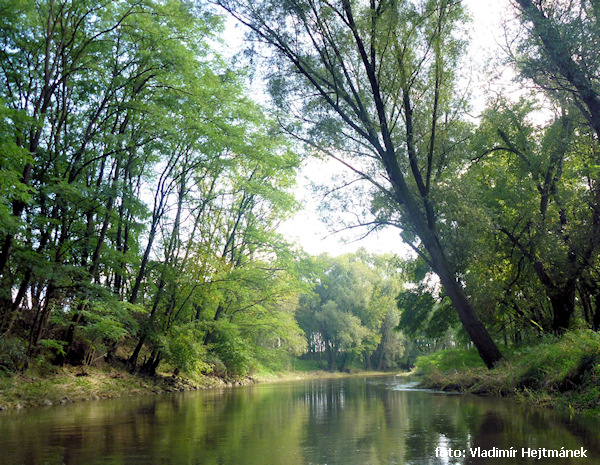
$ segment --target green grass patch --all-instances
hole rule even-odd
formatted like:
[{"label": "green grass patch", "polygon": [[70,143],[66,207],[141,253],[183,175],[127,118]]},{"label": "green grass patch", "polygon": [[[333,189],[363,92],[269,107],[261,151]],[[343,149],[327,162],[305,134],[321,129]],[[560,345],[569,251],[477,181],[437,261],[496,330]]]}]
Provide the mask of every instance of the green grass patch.
[{"label": "green grass patch", "polygon": [[587,330],[580,330],[557,337],[545,337],[536,345],[505,351],[505,360],[492,370],[486,369],[474,350],[447,350],[420,357],[416,364],[416,374],[423,376],[423,386],[436,389],[506,396],[514,396],[522,400],[540,405],[551,406],[595,413],[600,412],[600,334]]},{"label": "green grass patch", "polygon": [[292,370],[295,371],[307,372],[316,371],[322,371],[325,369],[323,364],[319,364],[319,361],[315,360],[294,359],[292,363]]},{"label": "green grass patch", "polygon": [[418,358],[415,365],[417,372],[423,375],[427,375],[437,371],[446,372],[450,371],[481,368],[486,368],[480,357],[476,349],[448,349],[432,353]]}]

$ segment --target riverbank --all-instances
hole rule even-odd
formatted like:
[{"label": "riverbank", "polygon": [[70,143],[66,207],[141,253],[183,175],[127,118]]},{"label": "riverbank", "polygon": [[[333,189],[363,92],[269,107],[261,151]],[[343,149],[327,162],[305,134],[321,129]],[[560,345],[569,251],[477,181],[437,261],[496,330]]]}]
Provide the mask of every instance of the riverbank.
[{"label": "riverbank", "polygon": [[319,371],[289,371],[277,373],[263,373],[234,380],[226,380],[217,377],[205,376],[194,378],[176,377],[165,374],[150,376],[132,374],[125,370],[109,365],[104,365],[100,367],[90,368],[84,376],[80,367],[55,368],[54,372],[42,375],[31,372],[0,378],[0,410],[47,406],[92,400],[108,399],[122,397],[237,386],[259,383],[270,383],[315,378],[336,378],[361,375],[368,376],[376,376],[385,374],[376,372],[346,373]]},{"label": "riverbank", "polygon": [[592,331],[584,330],[568,333],[558,338],[546,338],[536,345],[504,351],[506,359],[491,371],[484,367],[475,350],[450,350],[438,352],[419,358],[414,373],[421,378],[422,387],[446,391],[510,397],[526,403],[542,406],[569,410],[594,415],[600,415],[600,334]]},{"label": "riverbank", "polygon": [[0,410],[25,408],[39,406],[46,406],[91,400],[105,399],[137,395],[144,395],[200,389],[241,384],[248,384],[255,381],[251,378],[230,382],[214,377],[204,377],[194,380],[166,375],[148,376],[137,374],[132,374],[124,370],[106,365],[98,368],[90,368],[84,376],[81,372],[81,368],[73,367],[58,368],[52,373],[41,376],[33,372],[28,372],[7,377],[0,378]]}]

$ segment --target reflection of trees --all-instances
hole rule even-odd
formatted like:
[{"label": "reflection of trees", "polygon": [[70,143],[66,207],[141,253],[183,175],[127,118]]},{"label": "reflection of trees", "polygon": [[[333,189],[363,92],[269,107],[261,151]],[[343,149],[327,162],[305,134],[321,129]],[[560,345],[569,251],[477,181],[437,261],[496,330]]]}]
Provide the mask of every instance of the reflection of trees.
[{"label": "reflection of trees", "polygon": [[410,439],[407,443],[406,453],[404,457],[407,462],[413,463],[432,464],[461,463],[459,462],[449,462],[435,454],[436,447],[442,447],[456,449],[464,449],[468,441],[473,421],[477,414],[475,405],[461,402],[462,397],[427,393],[420,393],[418,404],[411,409],[410,425],[408,434]]},{"label": "reflection of trees", "polygon": [[[525,447],[553,449],[578,449],[582,446],[592,453],[598,455],[598,443],[590,427],[583,427],[582,423],[577,424],[570,421],[564,416],[552,411],[528,409],[514,409],[494,403],[491,407],[487,404],[481,414],[479,425],[472,430],[472,442],[470,446],[474,449],[478,447],[482,450],[490,450],[494,447],[501,450],[507,450],[512,447],[517,450],[516,456],[512,458],[505,457],[499,458],[470,457],[465,461],[465,465],[476,464],[480,465],[501,463],[505,465],[521,464],[524,460],[521,456],[521,449]],[[544,464],[559,464],[563,465],[581,463],[582,459],[554,458],[543,458]]]},{"label": "reflection of trees", "polygon": [[[12,464],[145,464],[236,464],[263,465],[320,463],[352,465],[397,463],[419,465],[440,465],[452,463],[435,457],[435,447],[442,446],[463,449],[472,447],[509,449],[512,445],[520,451],[515,460],[470,458],[454,462],[463,465],[489,463],[507,465],[519,463],[521,447],[576,449],[582,446],[596,457],[600,456],[596,431],[583,421],[573,422],[553,412],[515,407],[502,400],[393,390],[386,380],[349,378],[340,380],[314,380],[301,383],[284,383],[179,395],[97,402],[46,410],[0,415],[0,446],[3,463]],[[565,459],[555,462],[544,458],[544,465],[572,463]]]},{"label": "reflection of trees", "polygon": [[[482,420],[478,428],[474,428],[473,433],[473,438],[472,442],[469,446],[475,449],[478,447],[484,450],[490,450],[494,447],[501,449],[510,449],[511,446],[516,448],[516,443],[509,445],[506,440],[506,436],[510,436],[510,428],[503,418],[495,412],[487,411],[484,415]],[[485,464],[487,459],[479,457],[473,457],[469,456],[464,464]],[[512,459],[504,457],[501,463],[512,463]],[[488,459],[491,460],[499,460],[497,459]]]},{"label": "reflection of trees", "polygon": [[316,463],[371,464],[400,462],[403,443],[398,437],[396,433],[402,425],[404,414],[398,415],[404,405],[397,402],[397,393],[387,390],[381,385],[372,384],[356,379],[347,379],[333,383],[329,382],[311,386],[313,393],[310,400],[316,402],[309,406],[310,413],[302,440],[305,463]]}]

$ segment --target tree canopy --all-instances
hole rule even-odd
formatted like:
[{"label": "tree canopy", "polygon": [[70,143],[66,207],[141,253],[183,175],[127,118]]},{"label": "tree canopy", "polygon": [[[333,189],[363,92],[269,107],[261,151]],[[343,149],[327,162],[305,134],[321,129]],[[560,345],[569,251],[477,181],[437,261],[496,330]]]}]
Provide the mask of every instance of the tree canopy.
[{"label": "tree canopy", "polygon": [[[517,98],[499,93],[476,120],[468,115],[469,100],[463,84],[468,15],[462,2],[447,0],[246,0],[182,1],[0,0],[0,370],[15,371],[35,362],[89,366],[102,358],[153,374],[162,366],[193,375],[245,376],[261,364],[282,368],[298,355],[331,370],[361,366],[380,369],[400,367],[417,350],[455,344],[473,344],[490,369],[503,358],[498,345],[520,344],[541,334],[600,327],[600,105],[597,3],[587,0],[569,2],[514,0],[520,34],[506,50],[519,82],[537,90]],[[377,256],[362,250],[351,255],[309,257],[279,233],[279,225],[301,208],[292,195],[301,158],[331,156],[353,174],[327,187],[332,222],[350,212],[341,228],[365,227],[366,233],[393,226],[414,252],[414,257]],[[254,41],[251,65],[263,67],[270,102],[257,104],[248,85],[252,71],[218,53],[226,12],[245,24]],[[545,121],[533,116],[544,107]]]}]

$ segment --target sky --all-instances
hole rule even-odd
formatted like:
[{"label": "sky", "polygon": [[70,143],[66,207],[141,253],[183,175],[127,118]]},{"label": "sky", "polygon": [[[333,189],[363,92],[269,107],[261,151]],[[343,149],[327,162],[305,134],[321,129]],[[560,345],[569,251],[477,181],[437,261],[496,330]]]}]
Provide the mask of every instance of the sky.
[{"label": "sky", "polygon": [[[291,219],[283,222],[279,230],[282,234],[299,245],[308,253],[314,255],[325,253],[336,255],[353,252],[362,247],[373,253],[394,253],[404,257],[412,256],[412,250],[401,241],[398,228],[389,227],[382,231],[376,232],[361,240],[355,240],[347,234],[341,233],[333,234],[320,219],[317,210],[322,198],[311,190],[311,182],[326,182],[329,177],[343,169],[335,160],[320,160],[311,158],[305,161],[299,173],[295,194],[303,209]],[[503,57],[501,45],[505,42],[502,24],[504,20],[512,18],[513,10],[509,0],[463,0],[471,14],[472,20],[468,27],[472,39],[469,49],[467,62],[472,68],[471,72],[472,78],[469,88],[472,95],[474,117],[483,109],[487,95],[499,85],[497,81],[490,82],[490,62]],[[225,39],[231,51],[238,49],[242,46],[241,42],[242,30],[231,21],[226,28]],[[504,81],[510,80],[505,76]]]}]

